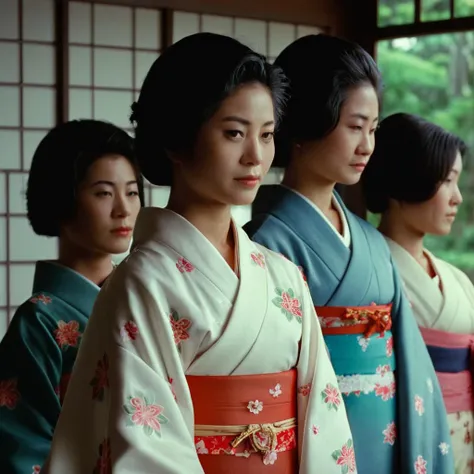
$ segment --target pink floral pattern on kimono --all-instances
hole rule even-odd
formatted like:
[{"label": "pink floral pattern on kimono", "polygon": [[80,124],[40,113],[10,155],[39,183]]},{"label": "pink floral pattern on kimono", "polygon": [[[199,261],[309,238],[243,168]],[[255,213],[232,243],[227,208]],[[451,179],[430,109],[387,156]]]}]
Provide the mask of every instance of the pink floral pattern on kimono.
[{"label": "pink floral pattern on kimono", "polygon": [[120,333],[123,341],[126,342],[131,341],[135,341],[139,333],[139,329],[134,321],[129,321],[125,323],[121,329]]},{"label": "pink floral pattern on kimono", "polygon": [[188,330],[191,326],[191,321],[187,319],[180,318],[178,312],[174,310],[172,310],[169,316],[170,323],[173,331],[174,341],[177,346],[183,341],[188,340],[190,336],[189,335]]},{"label": "pink floral pattern on kimono", "polygon": [[312,384],[310,383],[307,384],[302,386],[298,388],[298,393],[304,397],[309,395],[311,391]]},{"label": "pink floral pattern on kimono", "polygon": [[321,397],[324,404],[326,404],[329,410],[333,409],[337,411],[342,402],[340,393],[338,388],[334,387],[333,385],[328,383],[325,388],[321,393]]},{"label": "pink floral pattern on kimono", "polygon": [[42,467],[38,465],[34,465],[33,467],[32,465],[32,474],[40,474],[41,468]]},{"label": "pink floral pattern on kimono", "polygon": [[79,324],[77,321],[73,320],[67,323],[62,320],[58,322],[58,328],[54,331],[55,339],[62,350],[69,347],[78,347],[78,340],[81,335],[79,328]]},{"label": "pink floral pattern on kimono", "polygon": [[194,266],[187,260],[183,257],[180,257],[177,262],[176,265],[177,269],[182,273],[189,273],[193,271],[194,270]]},{"label": "pink floral pattern on kimono", "polygon": [[302,322],[302,308],[299,299],[295,297],[294,291],[290,287],[287,291],[281,288],[276,288],[275,292],[278,296],[272,299],[273,304],[282,310],[281,311],[287,318],[290,322],[294,319],[301,324]]},{"label": "pink floral pattern on kimono", "polygon": [[427,474],[427,462],[420,454],[414,464],[415,474]]},{"label": "pink floral pattern on kimono", "polygon": [[42,303],[46,305],[51,303],[52,301],[51,297],[41,294],[39,294],[39,295],[31,297],[29,301],[36,304],[38,303]]},{"label": "pink floral pattern on kimono", "polygon": [[387,385],[383,385],[378,383],[375,384],[375,395],[382,398],[383,401],[387,401],[391,399],[395,396],[396,390],[396,386],[395,382],[392,382]]},{"label": "pink floral pattern on kimono", "polygon": [[337,450],[332,453],[332,456],[338,466],[341,466],[341,474],[347,474],[356,472],[355,454],[353,446],[352,440],[349,439],[346,444],[344,444],[340,450]]},{"label": "pink floral pattern on kimono", "polygon": [[6,380],[0,381],[0,407],[5,407],[11,410],[15,408],[20,398],[20,394],[17,388],[17,379]]},{"label": "pink floral pattern on kimono", "polygon": [[265,263],[265,259],[263,253],[253,252],[251,254],[251,258],[254,263],[262,268],[265,268],[266,264]]},{"label": "pink floral pattern on kimono", "polygon": [[387,357],[391,357],[393,353],[393,338],[392,336],[388,338],[386,342],[386,355]]},{"label": "pink floral pattern on kimono", "polygon": [[168,424],[168,419],[163,415],[164,409],[161,405],[149,403],[145,397],[129,397],[127,404],[123,405],[123,408],[129,416],[128,425],[133,427],[133,425],[142,427],[144,432],[147,436],[156,435],[160,438],[162,434],[161,431],[162,425]]},{"label": "pink floral pattern on kimono", "polygon": [[92,399],[102,401],[104,396],[105,389],[109,387],[108,371],[109,367],[109,362],[108,357],[105,352],[103,356],[97,363],[94,376],[89,384],[92,388]]},{"label": "pink floral pattern on kimono", "polygon": [[390,422],[387,426],[385,430],[383,430],[384,439],[383,442],[385,444],[389,444],[393,446],[395,442],[397,433],[396,432],[396,427],[395,422]]},{"label": "pink floral pattern on kimono", "polygon": [[111,450],[109,437],[107,438],[99,445],[99,455],[94,469],[93,474],[112,474]]}]

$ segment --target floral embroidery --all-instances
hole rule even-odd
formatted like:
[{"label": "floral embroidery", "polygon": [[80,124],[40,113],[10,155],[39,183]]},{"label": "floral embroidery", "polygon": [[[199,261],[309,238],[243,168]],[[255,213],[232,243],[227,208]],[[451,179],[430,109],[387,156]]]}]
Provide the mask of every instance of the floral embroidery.
[{"label": "floral embroidery", "polygon": [[387,426],[385,430],[383,430],[384,439],[383,443],[389,444],[393,446],[395,442],[397,432],[396,431],[396,427],[395,422],[390,422]]},{"label": "floral embroidery", "polygon": [[247,407],[250,412],[256,415],[258,415],[263,409],[263,402],[259,401],[260,400],[257,400],[253,401],[249,401]]},{"label": "floral embroidery", "polygon": [[444,442],[443,442],[438,445],[440,446],[438,446],[442,455],[447,455],[449,452],[449,447],[450,447],[448,443]]},{"label": "floral embroidery", "polygon": [[279,397],[282,393],[281,386],[278,382],[274,388],[270,389],[269,388],[269,393],[275,398]]},{"label": "floral embroidery", "polygon": [[415,395],[415,400],[414,398],[415,405],[415,409],[418,413],[419,416],[422,416],[424,412],[424,402],[422,398],[418,395]]},{"label": "floral embroidery", "polygon": [[38,465],[34,465],[33,467],[32,465],[32,474],[40,474],[41,468],[42,467]]},{"label": "floral embroidery", "polygon": [[367,352],[366,351],[369,345],[370,339],[363,336],[358,336],[357,338],[358,342],[361,347],[363,352]]},{"label": "floral embroidery", "polygon": [[332,456],[338,466],[341,466],[341,474],[346,474],[356,472],[355,455],[353,447],[353,443],[350,438],[344,446],[339,450],[335,450],[332,454]]},{"label": "floral embroidery", "polygon": [[269,464],[273,465],[277,459],[278,455],[277,456],[277,452],[273,451],[268,451],[264,456],[263,461],[264,465],[269,465]]},{"label": "floral embroidery", "polygon": [[207,449],[205,445],[204,440],[201,440],[195,444],[196,450],[198,454],[209,454],[209,450]]},{"label": "floral embroidery", "polygon": [[134,321],[127,321],[123,326],[120,331],[120,334],[124,342],[133,341],[135,341],[139,333],[138,327]]},{"label": "floral embroidery", "polygon": [[168,380],[170,387],[172,393],[175,401],[177,402],[177,399],[176,394],[173,387],[173,379],[169,377],[168,376]]},{"label": "floral embroidery", "polygon": [[417,459],[414,464],[415,473],[418,474],[427,474],[427,462],[420,454],[417,458]]},{"label": "floral embroidery", "polygon": [[187,331],[191,326],[191,321],[185,318],[180,319],[178,312],[174,310],[171,310],[169,317],[171,325],[173,331],[174,341],[177,346],[183,341],[189,339],[189,334]]},{"label": "floral embroidery", "polygon": [[6,380],[0,381],[0,407],[4,406],[11,410],[15,408],[20,398],[20,394],[17,388],[17,379]]},{"label": "floral embroidery", "polygon": [[251,258],[254,263],[262,268],[265,268],[266,266],[264,255],[261,253],[256,252],[252,252],[251,254]]},{"label": "floral embroidery", "polygon": [[313,425],[311,429],[311,430],[313,434],[314,435],[318,435],[319,433],[320,428],[315,425]]},{"label": "floral embroidery", "polygon": [[77,321],[73,320],[67,323],[62,320],[58,322],[58,328],[54,332],[55,338],[57,342],[61,349],[72,347],[77,347],[79,338],[81,334],[79,330],[79,324]]},{"label": "floral embroidery", "polygon": [[375,395],[381,397],[383,401],[387,401],[393,398],[396,392],[396,385],[394,381],[390,383],[385,385],[379,384],[380,383],[375,384]]},{"label": "floral embroidery", "polygon": [[329,382],[321,393],[321,397],[323,402],[327,405],[329,410],[333,409],[337,411],[341,402],[341,396],[338,389],[331,384]]},{"label": "floral embroidery", "polygon": [[426,384],[427,382],[428,392],[432,394],[434,390],[433,386],[433,382],[431,378],[428,378]]},{"label": "floral embroidery", "polygon": [[387,364],[384,365],[379,365],[376,370],[376,373],[383,377],[386,374],[392,371],[389,365]]},{"label": "floral embroidery", "polygon": [[129,396],[127,404],[123,405],[124,410],[130,417],[127,423],[130,426],[134,425],[143,427],[144,433],[148,436],[155,434],[160,438],[162,434],[161,431],[162,425],[168,424],[168,419],[163,415],[164,409],[162,406],[150,403],[146,398],[134,397]]},{"label": "floral embroidery", "polygon": [[291,288],[286,291],[280,288],[276,288],[275,291],[278,296],[273,299],[272,301],[274,305],[281,309],[281,311],[287,318],[291,322],[294,316],[297,322],[302,323],[302,309],[300,301],[295,297],[294,292]]},{"label": "floral embroidery", "polygon": [[391,357],[393,353],[393,338],[392,336],[388,338],[386,342],[386,355],[387,357]]},{"label": "floral embroidery", "polygon": [[99,445],[99,455],[94,469],[93,474],[112,474],[111,450],[109,437],[107,438]]},{"label": "floral embroidery", "polygon": [[104,397],[105,388],[109,387],[108,373],[109,365],[108,357],[105,352],[103,356],[97,363],[94,376],[89,384],[92,388],[92,399],[102,401]]},{"label": "floral embroidery", "polygon": [[194,266],[187,260],[183,257],[179,258],[176,264],[177,269],[182,273],[188,272],[189,273],[193,271],[194,270]]},{"label": "floral embroidery", "polygon": [[302,386],[298,388],[298,393],[303,396],[308,396],[310,393],[312,384],[310,383],[307,384]]},{"label": "floral embroidery", "polygon": [[51,297],[47,296],[43,294],[39,294],[39,295],[31,297],[29,301],[36,304],[38,303],[42,303],[46,305],[51,303],[52,301]]}]

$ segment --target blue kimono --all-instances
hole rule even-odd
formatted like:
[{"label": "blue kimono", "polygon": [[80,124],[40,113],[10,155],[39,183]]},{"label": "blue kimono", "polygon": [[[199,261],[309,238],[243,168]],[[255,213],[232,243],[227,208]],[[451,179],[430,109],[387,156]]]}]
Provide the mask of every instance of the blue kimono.
[{"label": "blue kimono", "polygon": [[[375,228],[349,211],[336,193],[335,197],[346,217],[351,236],[351,246],[346,246],[322,216],[300,195],[282,186],[267,186],[260,192],[271,193],[271,200],[265,204],[257,197],[257,205],[261,211],[244,227],[253,240],[289,258],[304,272],[314,303],[317,307],[326,342],[345,402],[352,431],[358,472],[362,474],[454,474],[454,461],[449,447],[450,436],[443,399],[432,364],[407,300],[402,292],[401,282],[384,238]],[[370,307],[374,305],[391,305],[392,327],[379,328],[371,334],[361,335],[349,328],[331,328],[336,318],[320,316],[341,307]]]},{"label": "blue kimono", "polygon": [[81,338],[100,288],[74,271],[53,262],[39,261],[36,266],[32,296],[18,308],[0,345],[0,472],[7,474],[38,473],[49,452],[53,434],[61,409],[61,405],[75,360]]}]

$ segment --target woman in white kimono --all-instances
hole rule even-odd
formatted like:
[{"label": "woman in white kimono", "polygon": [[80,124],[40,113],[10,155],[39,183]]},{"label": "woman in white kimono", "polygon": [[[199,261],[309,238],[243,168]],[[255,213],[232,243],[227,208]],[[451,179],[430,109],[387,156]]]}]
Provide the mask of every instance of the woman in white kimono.
[{"label": "woman in white kimono", "polygon": [[286,87],[284,75],[252,50],[229,37],[206,33],[189,36],[167,49],[153,65],[146,78],[138,101],[133,107],[132,121],[136,124],[136,152],[146,178],[156,185],[172,185],[167,209],[145,208],[138,217],[131,255],[119,266],[100,294],[84,338],[56,432],[46,473],[58,474],[111,473],[260,473],[356,473],[352,440],[344,406],[307,287],[296,265],[252,242],[231,218],[231,205],[250,205],[274,157],[273,129],[281,115]]},{"label": "woman in white kimono", "polygon": [[471,352],[474,342],[474,288],[468,277],[458,269],[433,255],[424,246],[423,241],[425,234],[448,235],[462,199],[458,186],[465,146],[461,139],[437,126],[413,115],[399,113],[390,116],[384,120],[376,134],[376,144],[374,153],[363,175],[363,183],[368,210],[382,215],[379,229],[385,236],[403,279],[406,292],[435,367],[442,389],[450,426],[457,474],[470,474],[474,472],[473,427],[474,429]]}]

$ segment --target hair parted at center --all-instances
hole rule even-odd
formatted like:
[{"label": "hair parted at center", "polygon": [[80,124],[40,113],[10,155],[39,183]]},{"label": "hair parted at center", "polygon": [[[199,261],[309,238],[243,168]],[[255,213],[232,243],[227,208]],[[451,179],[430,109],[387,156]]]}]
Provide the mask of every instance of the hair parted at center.
[{"label": "hair parted at center", "polygon": [[172,163],[169,157],[169,153],[192,151],[197,135],[203,124],[213,116],[223,101],[240,86],[251,83],[259,83],[267,87],[273,99],[276,124],[280,120],[286,100],[287,86],[286,78],[280,68],[271,65],[264,57],[238,41],[226,36],[210,33],[199,33],[184,38],[166,49],[151,67],[145,79],[137,102],[132,105],[131,121],[135,127],[135,149],[142,172],[146,179],[156,185],[168,186],[172,184]]}]

